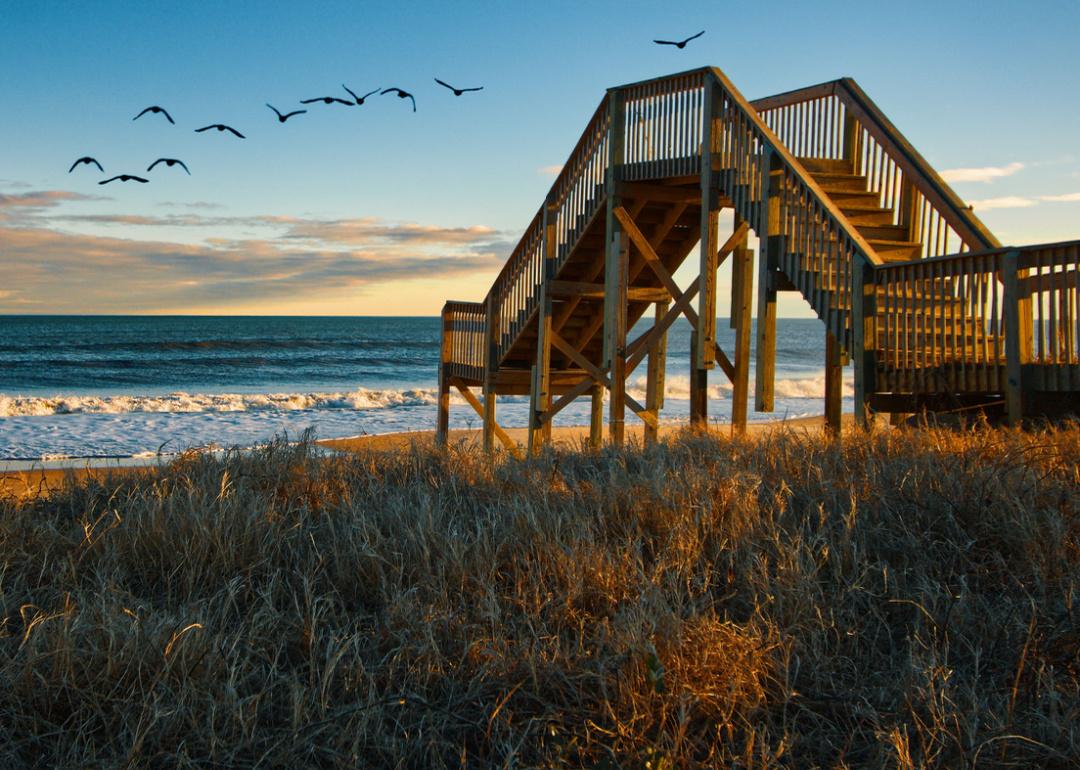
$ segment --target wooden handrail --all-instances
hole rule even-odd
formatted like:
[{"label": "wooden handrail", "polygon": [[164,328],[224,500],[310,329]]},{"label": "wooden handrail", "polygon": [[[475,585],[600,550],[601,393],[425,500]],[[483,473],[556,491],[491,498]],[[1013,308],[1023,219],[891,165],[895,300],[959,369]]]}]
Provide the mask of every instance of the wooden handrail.
[{"label": "wooden handrail", "polygon": [[842,228],[860,253],[871,265],[884,264],[873,248],[858,231],[802,165],[761,118],[756,110],[741,94],[719,68],[711,67],[710,71],[717,81],[766,139],[774,152],[806,189],[810,191],[833,220]]},{"label": "wooden handrail", "polygon": [[[858,152],[858,148],[849,145],[858,143],[857,137],[840,137],[848,126],[839,126],[841,120],[854,120],[876,144],[875,153],[882,151],[904,177],[910,182],[968,250],[973,251],[999,247],[1000,243],[972,211],[931,166],[852,78],[844,77],[839,79],[755,100],[750,103],[761,115],[778,114],[787,109],[807,108],[798,114],[805,118],[812,108],[816,108],[809,118],[829,121],[828,127],[797,125],[795,131],[816,131],[818,143],[824,127],[833,145],[843,143],[845,152]],[[900,199],[893,199],[897,190],[880,190],[897,209],[897,214],[911,217],[912,211],[899,212]],[[842,117],[839,107],[829,108],[825,102],[832,96],[842,105]],[[887,182],[896,183],[893,172],[886,169]],[[937,244],[925,243],[926,251],[931,252]],[[860,158],[848,156],[847,160],[857,164]]]},{"label": "wooden handrail", "polygon": [[921,191],[932,201],[949,212],[948,222],[962,235],[967,234],[977,246],[985,249],[998,247],[1002,245],[963,201],[885,115],[862,89],[853,78],[845,77],[837,81],[837,93],[849,108],[854,110],[863,123],[883,146],[892,148],[902,168],[913,175],[915,183],[926,187]]}]

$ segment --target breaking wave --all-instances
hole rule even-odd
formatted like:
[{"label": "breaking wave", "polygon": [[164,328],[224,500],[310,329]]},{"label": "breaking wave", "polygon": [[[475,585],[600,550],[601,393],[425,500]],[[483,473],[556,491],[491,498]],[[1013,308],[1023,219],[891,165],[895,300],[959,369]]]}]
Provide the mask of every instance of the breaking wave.
[{"label": "breaking wave", "polygon": [[281,410],[359,410],[432,405],[437,402],[437,391],[427,389],[381,390],[362,388],[346,392],[298,393],[244,393],[190,394],[183,391],[160,395],[65,396],[41,397],[0,396],[0,417],[37,416],[73,414],[172,413],[235,412]]}]

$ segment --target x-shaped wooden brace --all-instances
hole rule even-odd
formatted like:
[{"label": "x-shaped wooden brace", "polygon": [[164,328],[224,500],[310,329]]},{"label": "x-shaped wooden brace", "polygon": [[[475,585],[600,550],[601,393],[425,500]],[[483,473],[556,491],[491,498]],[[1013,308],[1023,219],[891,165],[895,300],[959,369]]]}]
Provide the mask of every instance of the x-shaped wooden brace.
[{"label": "x-shaped wooden brace", "polygon": [[[647,265],[671,294],[674,301],[672,308],[658,324],[629,346],[631,354],[627,361],[626,371],[629,375],[641,361],[656,339],[665,332],[681,313],[696,328],[698,324],[698,314],[690,305],[700,286],[697,281],[684,292],[679,287],[649,242],[625,209],[619,205],[612,211]],[[744,239],[748,231],[748,224],[744,221],[732,234],[719,251],[717,265],[721,264]],[[731,382],[735,380],[735,368],[725,352],[714,342],[718,363]]]},{"label": "x-shaped wooden brace", "polygon": [[[482,418],[484,417],[483,406],[479,399],[475,396],[467,385],[458,378],[453,377],[448,381],[452,385],[460,392],[462,396]],[[501,426],[494,422],[493,426],[495,434],[503,444],[513,455],[519,459],[523,457],[517,445]]]}]

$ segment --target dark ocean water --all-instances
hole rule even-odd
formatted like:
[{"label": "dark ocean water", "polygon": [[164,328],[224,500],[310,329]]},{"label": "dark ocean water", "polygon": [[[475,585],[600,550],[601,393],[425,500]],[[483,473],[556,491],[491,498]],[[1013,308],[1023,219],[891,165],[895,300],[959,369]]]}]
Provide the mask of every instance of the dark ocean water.
[{"label": "dark ocean water", "polygon": [[[131,456],[209,445],[249,445],[286,431],[290,436],[312,427],[321,438],[433,428],[439,342],[439,318],[332,317],[93,317],[0,316],[0,459],[21,458]],[[777,412],[756,418],[816,414],[822,412],[824,332],[820,321],[781,319],[777,355]],[[689,325],[680,320],[670,331],[665,419],[679,421],[687,414]],[[730,413],[726,382],[719,372],[712,377],[710,416],[723,422]],[[500,421],[509,426],[526,424],[524,399],[500,400]],[[587,422],[587,403],[583,401],[559,415],[563,424]],[[465,427],[478,423],[470,408],[462,402],[452,409],[454,425]],[[719,319],[720,343],[731,352],[735,343],[727,319]],[[632,379],[631,392],[644,384]]]}]

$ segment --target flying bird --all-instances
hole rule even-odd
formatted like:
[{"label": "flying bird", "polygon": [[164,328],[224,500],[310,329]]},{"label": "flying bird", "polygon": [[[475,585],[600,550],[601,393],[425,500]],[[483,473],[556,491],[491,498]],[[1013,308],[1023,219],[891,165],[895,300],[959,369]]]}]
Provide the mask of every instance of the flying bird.
[{"label": "flying bird", "polygon": [[272,110],[277,116],[280,123],[285,123],[289,118],[299,114],[303,114],[307,112],[305,109],[297,110],[284,114],[268,103],[265,105]]},{"label": "flying bird", "polygon": [[702,31],[681,41],[653,40],[654,43],[662,45],[672,45],[680,49],[686,48],[687,43],[701,36],[706,32],[703,29]]},{"label": "flying bird", "polygon": [[363,95],[359,96],[346,86],[342,84],[343,89],[347,91],[353,98],[357,106],[362,106],[364,103],[366,98],[379,92],[379,87]]},{"label": "flying bird", "polygon": [[133,120],[137,120],[143,115],[149,112],[153,114],[163,114],[170,123],[176,125],[170,114],[163,108],[155,105],[146,108],[133,118]]},{"label": "flying bird", "polygon": [[165,163],[168,168],[178,164],[181,167],[190,175],[190,171],[184,162],[178,159],[170,158],[160,158],[155,161],[147,168],[147,172],[149,172],[156,166],[161,163]]},{"label": "flying bird", "polygon": [[99,185],[104,185],[117,180],[122,182],[135,181],[141,183],[148,183],[147,179],[138,176],[126,174],[122,174],[99,182]]},{"label": "flying bird", "polygon": [[350,101],[336,97],[328,96],[323,97],[318,97],[310,99],[301,100],[301,104],[308,104],[320,102],[328,105],[336,103],[351,107],[354,104]]},{"label": "flying bird", "polygon": [[401,99],[409,98],[412,102],[413,112],[416,112],[416,104],[414,96],[410,93],[402,89],[394,87],[381,90],[380,95],[384,95],[388,93],[395,93]]},{"label": "flying bird", "polygon": [[465,88],[457,88],[443,81],[438,78],[434,78],[435,82],[453,91],[455,96],[461,96],[463,93],[483,90],[483,86],[479,87]]},{"label": "flying bird", "polygon": [[212,124],[195,130],[195,132],[203,132],[212,129],[216,129],[220,132],[227,130],[239,138],[244,139],[245,136],[233,128],[223,124]]},{"label": "flying bird", "polygon": [[70,174],[75,168],[81,164],[94,165],[103,173],[105,173],[100,163],[95,158],[87,156],[84,156],[75,161],[69,169]]}]

